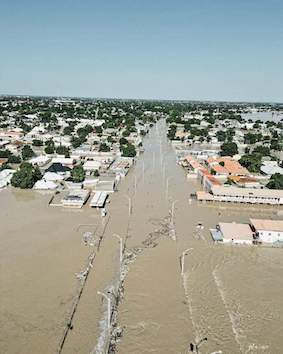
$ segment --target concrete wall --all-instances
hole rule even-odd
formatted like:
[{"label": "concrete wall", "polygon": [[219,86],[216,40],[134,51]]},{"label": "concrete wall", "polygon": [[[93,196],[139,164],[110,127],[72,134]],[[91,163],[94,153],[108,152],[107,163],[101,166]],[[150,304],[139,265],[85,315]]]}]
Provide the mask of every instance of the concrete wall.
[{"label": "concrete wall", "polygon": [[279,232],[262,230],[257,230],[257,231],[259,234],[259,238],[262,242],[271,243],[278,241],[279,241],[283,242],[283,231]]}]

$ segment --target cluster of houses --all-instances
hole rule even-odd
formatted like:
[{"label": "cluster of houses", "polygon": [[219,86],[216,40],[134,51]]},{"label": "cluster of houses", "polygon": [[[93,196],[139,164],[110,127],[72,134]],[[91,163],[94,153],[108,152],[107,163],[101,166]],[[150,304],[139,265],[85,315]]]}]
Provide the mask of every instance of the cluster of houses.
[{"label": "cluster of houses", "polygon": [[231,157],[223,157],[213,156],[201,161],[201,162],[191,155],[188,155],[180,159],[179,163],[186,169],[188,178],[198,178],[203,187],[203,190],[196,193],[196,197],[200,201],[234,202],[237,203],[263,204],[278,205],[283,205],[283,190],[266,189],[261,182],[261,178],[253,175],[236,160]]},{"label": "cluster of houses", "polygon": [[[90,197],[90,207],[103,207],[109,194],[115,191],[120,180],[125,177],[135,160],[135,155],[143,152],[142,141],[143,137],[148,131],[152,121],[156,120],[156,113],[138,105],[137,109],[132,103],[112,102],[91,102],[68,99],[46,99],[20,98],[16,97],[0,101],[0,150],[19,158],[20,162],[10,161],[8,157],[0,157],[0,188],[4,188],[10,184],[12,176],[20,167],[23,148],[29,145],[34,155],[24,161],[39,168],[42,175],[41,179],[36,181],[33,186],[33,190],[59,192],[63,195],[60,201],[60,205],[72,207],[82,207]],[[79,166],[83,169],[83,180],[78,183],[74,181],[72,170]],[[34,107],[35,112],[31,113],[22,112],[21,106],[26,110],[30,110]],[[69,153],[65,154],[59,153],[61,146]],[[50,152],[46,148],[49,142],[53,144]],[[135,117],[135,109],[138,110],[139,116]],[[80,131],[83,131],[83,138],[80,140]],[[74,139],[79,140],[78,144],[74,144]],[[130,145],[131,151],[126,150]],[[84,129],[88,130],[84,135]],[[91,114],[91,118],[86,115]]]},{"label": "cluster of houses", "polygon": [[[197,109],[193,112],[184,113],[182,117],[182,122],[173,123],[176,127],[175,137],[173,143],[181,149],[184,145],[193,143],[202,145],[205,150],[205,144],[209,143],[210,149],[219,150],[223,141],[220,137],[219,131],[223,134],[233,130],[233,141],[237,144],[239,151],[243,151],[248,145],[245,138],[245,133],[252,133],[261,134],[262,136],[272,138],[274,132],[282,135],[282,129],[276,125],[270,125],[268,120],[265,121],[258,119],[256,113],[258,113],[260,118],[260,112],[256,112],[252,110],[247,110],[245,114],[241,107],[228,109],[230,116],[226,117],[228,111],[217,105],[213,108],[208,109]],[[207,131],[205,135],[192,132],[186,128],[186,122],[192,122],[189,127]],[[277,123],[283,116],[282,110],[275,116],[274,112],[270,113],[270,119]],[[264,143],[260,142],[256,142],[254,146],[264,144],[268,147],[269,141],[265,139]],[[282,156],[282,152],[278,157]],[[264,112],[267,113],[268,109]],[[276,116],[276,120],[273,119]]]}]

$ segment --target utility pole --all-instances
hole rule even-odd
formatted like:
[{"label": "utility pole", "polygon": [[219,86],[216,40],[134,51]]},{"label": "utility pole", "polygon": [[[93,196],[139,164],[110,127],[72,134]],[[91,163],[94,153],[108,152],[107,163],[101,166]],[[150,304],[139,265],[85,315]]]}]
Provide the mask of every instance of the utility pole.
[{"label": "utility pole", "polygon": [[202,343],[208,340],[208,338],[206,337],[204,337],[195,344],[194,343],[190,343],[190,351],[197,354],[199,353],[199,348]]},{"label": "utility pole", "polygon": [[102,296],[102,297],[106,299],[107,303],[107,327],[108,331],[110,331],[111,325],[111,298],[104,293],[99,291],[97,293]]},{"label": "utility pole", "polygon": [[128,209],[129,217],[131,215],[132,209],[132,204],[131,197],[127,194],[125,194],[124,197],[128,199]]},{"label": "utility pole", "polygon": [[180,260],[181,272],[182,278],[184,275],[184,266],[185,256],[188,255],[189,252],[193,250],[193,248],[190,248],[186,249],[184,252],[183,250],[181,257],[180,255]]},{"label": "utility pole", "polygon": [[120,248],[119,255],[119,262],[120,262],[119,266],[120,280],[121,280],[122,271],[123,255],[123,241],[122,237],[121,237],[117,234],[112,235],[116,237],[117,237],[119,241]]},{"label": "utility pole", "polygon": [[168,199],[168,193],[169,185],[169,181],[173,178],[171,177],[167,177],[166,182],[166,199]]}]

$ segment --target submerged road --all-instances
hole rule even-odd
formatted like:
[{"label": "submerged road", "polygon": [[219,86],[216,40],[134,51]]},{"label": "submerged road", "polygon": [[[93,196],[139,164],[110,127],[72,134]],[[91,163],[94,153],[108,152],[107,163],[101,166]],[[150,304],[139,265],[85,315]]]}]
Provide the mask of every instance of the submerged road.
[{"label": "submerged road", "polygon": [[[213,244],[207,231],[219,221],[247,221],[251,216],[264,217],[272,216],[275,211],[239,206],[201,205],[190,199],[190,194],[199,188],[197,181],[187,180],[184,172],[176,163],[175,153],[166,137],[166,124],[162,119],[150,132],[144,141],[145,153],[139,157],[136,164],[119,187],[119,191],[112,196],[109,211],[111,217],[105,230],[100,249],[97,254],[73,321],[73,327],[64,344],[63,353],[105,353],[107,345],[107,305],[98,292],[106,292],[114,304],[114,295],[119,278],[119,240],[114,234],[121,235],[125,245],[125,254],[134,254],[123,283],[123,296],[118,307],[117,323],[123,330],[123,334],[115,349],[116,353],[127,354],[155,353],[162,354],[188,353],[189,343],[205,337],[209,338],[201,347],[202,354],[220,351],[224,353],[279,353],[281,346],[279,334],[283,316],[282,281],[283,259],[279,250],[239,247],[225,247]],[[183,277],[181,274],[180,255],[186,249],[191,249],[184,257]],[[197,228],[198,222],[204,224],[204,231]],[[129,202],[131,202],[131,212],[129,215]]]}]

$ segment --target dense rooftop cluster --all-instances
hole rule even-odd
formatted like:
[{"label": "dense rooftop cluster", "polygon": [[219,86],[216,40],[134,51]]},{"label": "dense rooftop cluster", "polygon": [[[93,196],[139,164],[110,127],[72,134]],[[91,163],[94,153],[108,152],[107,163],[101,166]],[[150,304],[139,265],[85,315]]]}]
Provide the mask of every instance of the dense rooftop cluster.
[{"label": "dense rooftop cluster", "polygon": [[133,158],[142,151],[142,139],[152,124],[164,114],[162,107],[158,107],[155,102],[107,100],[74,99],[64,98],[18,97],[0,97],[0,169],[6,171],[2,186],[9,182],[16,187],[25,188],[31,188],[44,174],[51,164],[55,163],[70,167],[70,177],[75,182],[83,182],[86,177],[98,177],[101,172],[106,173],[115,160],[125,158]]},{"label": "dense rooftop cluster", "polygon": [[[192,150],[204,151],[209,149],[209,156],[216,155],[234,157],[243,168],[246,168],[250,175],[263,176],[269,176],[271,181],[264,179],[265,184],[270,188],[277,189],[283,189],[283,167],[282,163],[283,155],[283,109],[282,105],[250,105],[246,104],[232,105],[209,105],[200,105],[190,106],[190,111],[182,110],[177,110],[171,111],[167,119],[169,124],[168,133],[168,137],[176,147],[178,152],[188,153]],[[210,172],[215,175],[219,174],[220,169],[225,170],[224,164],[229,162],[222,161],[216,169],[212,168]],[[269,119],[261,119],[266,114],[268,114]]]}]

